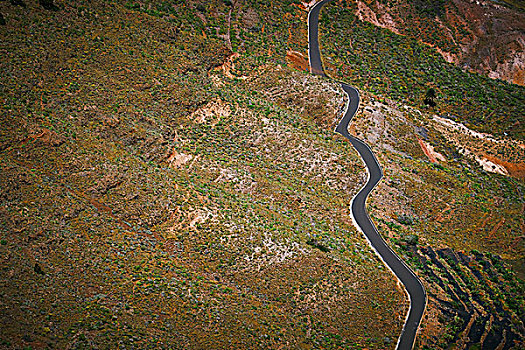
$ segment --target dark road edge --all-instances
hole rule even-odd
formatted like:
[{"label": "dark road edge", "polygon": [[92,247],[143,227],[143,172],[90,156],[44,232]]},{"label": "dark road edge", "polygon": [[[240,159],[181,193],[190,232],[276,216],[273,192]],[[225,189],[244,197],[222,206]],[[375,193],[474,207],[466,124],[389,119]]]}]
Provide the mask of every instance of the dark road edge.
[{"label": "dark road edge", "polygon": [[[348,133],[348,126],[359,107],[359,91],[346,83],[340,83],[348,98],[346,109],[341,120],[334,130],[350,141],[354,148],[358,151],[368,170],[368,182],[351,201],[351,215],[354,222],[364,235],[376,253],[403,285],[410,301],[410,305],[403,329],[398,339],[396,349],[408,350],[413,348],[418,329],[427,303],[427,297],[426,292],[421,282],[411,269],[396,255],[383,239],[370,219],[365,207],[368,196],[383,177],[383,172],[376,158],[368,145]],[[309,57],[311,74],[325,76],[319,48],[318,35],[318,20],[321,7],[332,0],[322,0],[310,9],[308,19]]]}]

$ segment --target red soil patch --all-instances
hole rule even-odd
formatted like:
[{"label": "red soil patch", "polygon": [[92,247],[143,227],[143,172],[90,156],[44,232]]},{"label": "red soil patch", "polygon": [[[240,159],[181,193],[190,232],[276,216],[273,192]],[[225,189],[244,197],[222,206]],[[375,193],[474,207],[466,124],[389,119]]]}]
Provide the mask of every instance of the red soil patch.
[{"label": "red soil patch", "polygon": [[429,159],[430,161],[434,163],[438,163],[438,161],[434,155],[430,151],[427,147],[425,143],[419,138],[417,138],[420,146],[425,154]]},{"label": "red soil patch", "polygon": [[357,133],[355,124],[353,123],[352,123],[349,128],[348,131],[352,136],[357,137]]},{"label": "red soil patch", "polygon": [[304,57],[304,55],[296,51],[293,51],[289,50],[286,55],[288,62],[289,60],[289,65],[296,69],[304,71],[308,71],[309,68],[308,59]]},{"label": "red soil patch", "polygon": [[490,161],[494,163],[502,166],[506,168],[510,176],[518,178],[525,178],[525,163],[521,162],[517,163],[508,162],[500,159],[496,157],[488,155],[485,154],[484,157]]}]

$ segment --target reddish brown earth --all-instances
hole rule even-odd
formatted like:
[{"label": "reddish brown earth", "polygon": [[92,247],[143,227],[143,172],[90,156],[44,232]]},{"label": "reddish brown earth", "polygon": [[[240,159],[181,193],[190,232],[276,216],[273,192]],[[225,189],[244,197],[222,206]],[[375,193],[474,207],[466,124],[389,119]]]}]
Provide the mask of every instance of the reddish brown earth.
[{"label": "reddish brown earth", "polygon": [[302,54],[296,51],[293,51],[289,50],[286,55],[286,57],[288,61],[290,66],[296,69],[304,71],[308,70],[309,66],[308,63],[308,59]]},{"label": "reddish brown earth", "polygon": [[490,155],[485,155],[485,158],[496,164],[500,165],[506,168],[509,173],[509,175],[518,178],[525,178],[525,163],[521,162],[515,163],[509,162]]},{"label": "reddish brown earth", "polygon": [[505,80],[520,85],[525,85],[525,13],[515,9],[486,1],[453,0],[444,2],[444,5],[433,4],[423,6],[424,12],[416,2],[397,2],[393,5],[386,5],[381,1],[376,0],[371,2],[358,1],[356,12],[359,18],[381,27],[389,29],[396,33],[410,36],[436,48],[446,60],[468,70],[486,75],[492,78]]}]

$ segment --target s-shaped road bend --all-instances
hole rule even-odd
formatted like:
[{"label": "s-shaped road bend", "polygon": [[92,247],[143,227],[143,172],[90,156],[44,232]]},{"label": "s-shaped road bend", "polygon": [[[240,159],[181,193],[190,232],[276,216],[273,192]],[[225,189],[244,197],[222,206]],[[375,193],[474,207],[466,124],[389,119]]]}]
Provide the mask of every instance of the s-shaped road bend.
[{"label": "s-shaped road bend", "polygon": [[[397,277],[404,286],[410,300],[410,306],[402,332],[398,340],[396,349],[403,350],[412,349],[420,322],[426,306],[426,292],[421,282],[408,266],[399,258],[385,242],[368,216],[365,207],[367,197],[384,175],[377,160],[368,145],[348,133],[348,125],[359,108],[359,93],[357,89],[344,83],[340,83],[348,98],[348,103],[344,114],[335,131],[348,139],[361,156],[368,170],[368,182],[351,201],[351,208],[352,218],[366,237],[370,244],[383,261]],[[313,74],[325,76],[319,48],[318,35],[318,24],[319,14],[322,6],[332,0],[322,0],[310,9],[308,19],[309,53],[310,70]]]}]

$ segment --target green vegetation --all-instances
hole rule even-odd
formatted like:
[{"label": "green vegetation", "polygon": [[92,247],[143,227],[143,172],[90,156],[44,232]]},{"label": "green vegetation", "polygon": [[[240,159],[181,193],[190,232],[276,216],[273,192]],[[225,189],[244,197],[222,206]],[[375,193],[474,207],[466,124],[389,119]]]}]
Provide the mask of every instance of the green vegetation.
[{"label": "green vegetation", "polygon": [[[204,2],[194,8],[185,3],[73,1],[58,11],[0,3],[8,23],[2,30],[4,55],[0,141],[0,245],[2,280],[1,294],[11,313],[1,313],[1,339],[16,348],[45,344],[60,348],[103,347],[107,344],[129,348],[273,348],[286,344],[309,348],[385,348],[384,336],[394,340],[403,322],[380,322],[399,318],[406,306],[402,293],[346,216],[347,205],[337,192],[354,189],[362,166],[350,145],[334,137],[323,121],[332,118],[340,100],[332,94],[338,86],[285,66],[287,49],[305,50],[305,12],[294,3],[277,6],[264,3]],[[227,62],[233,51],[240,53],[228,75],[216,68]],[[307,244],[312,238],[328,249],[322,250]],[[363,331],[368,321],[384,325]]]},{"label": "green vegetation", "polygon": [[520,140],[525,139],[525,129],[521,121],[525,112],[525,88],[464,71],[460,68],[448,63],[433,49],[406,36],[397,35],[388,30],[377,27],[367,22],[360,22],[353,13],[355,5],[350,1],[345,9],[336,3],[332,3],[325,7],[321,14],[321,42],[324,61],[330,75],[374,94],[416,106],[422,106],[427,91],[431,88],[436,91],[437,112],[453,117],[474,129],[500,135],[506,133]]},{"label": "green vegetation", "polygon": [[[290,67],[285,54],[290,49],[306,55],[306,12],[297,0],[274,3],[255,1],[125,1],[56,1],[57,12],[37,6],[15,6],[10,2],[0,2],[7,25],[0,27],[3,75],[0,90],[0,301],[7,311],[0,314],[0,345],[13,349],[50,347],[80,349],[112,345],[116,348],[228,348],[393,349],[409,304],[392,276],[351,223],[348,199],[356,193],[366,178],[363,165],[351,145],[331,132],[346,101],[337,84]],[[520,262],[520,217],[524,187],[520,181],[485,173],[465,158],[434,165],[427,162],[415,138],[415,128],[427,128],[427,141],[451,160],[454,148],[433,128],[428,114],[405,110],[399,101],[421,105],[428,89],[436,90],[436,109],[454,105],[437,82],[422,85],[411,95],[406,88],[379,85],[383,72],[377,56],[366,62],[372,43],[360,38],[353,47],[363,61],[359,81],[374,93],[362,92],[364,111],[356,117],[357,132],[378,138],[372,145],[385,169],[385,179],[371,196],[371,213],[379,228],[431,287],[438,291],[441,279],[456,279],[492,313],[499,316],[499,306],[512,311],[502,316],[504,326],[512,315],[523,316],[523,285],[506,261]],[[439,244],[462,250],[477,249],[479,269],[487,267],[487,288],[462,265],[457,268],[441,257],[433,260],[450,268],[450,277],[440,268],[427,266],[421,257]],[[430,312],[445,315],[437,330],[422,329],[431,349],[444,339],[456,339],[461,323],[434,302]],[[360,30],[381,45],[381,33],[364,26]],[[403,81],[410,72],[401,70],[396,82],[417,85],[421,78]],[[444,67],[429,54],[424,63],[438,70]],[[439,291],[450,297],[456,286]],[[379,100],[397,109],[394,116]],[[373,124],[385,134],[374,136]],[[399,39],[386,38],[407,49]],[[379,114],[378,123],[369,116]]]}]

